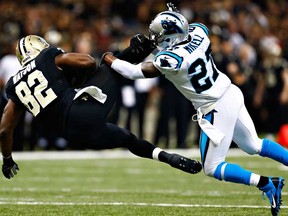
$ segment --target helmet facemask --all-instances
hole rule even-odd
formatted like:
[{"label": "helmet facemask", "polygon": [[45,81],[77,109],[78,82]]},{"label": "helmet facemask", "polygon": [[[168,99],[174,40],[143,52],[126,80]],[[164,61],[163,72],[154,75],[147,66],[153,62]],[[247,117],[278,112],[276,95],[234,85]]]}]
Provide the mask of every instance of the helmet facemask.
[{"label": "helmet facemask", "polygon": [[31,35],[21,38],[16,47],[16,55],[19,61],[22,66],[26,64],[29,61],[37,57],[43,49],[48,48],[50,45],[42,38],[36,35]]}]

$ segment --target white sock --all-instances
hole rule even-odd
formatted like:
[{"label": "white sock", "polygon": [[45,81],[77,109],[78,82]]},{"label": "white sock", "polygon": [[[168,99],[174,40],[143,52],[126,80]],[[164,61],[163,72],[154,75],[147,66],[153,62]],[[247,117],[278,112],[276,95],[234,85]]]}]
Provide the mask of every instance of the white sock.
[{"label": "white sock", "polygon": [[250,185],[257,186],[260,180],[260,175],[252,173],[250,179]]},{"label": "white sock", "polygon": [[157,147],[153,150],[152,154],[152,158],[155,160],[159,160],[158,155],[159,157],[159,153],[163,150]]}]

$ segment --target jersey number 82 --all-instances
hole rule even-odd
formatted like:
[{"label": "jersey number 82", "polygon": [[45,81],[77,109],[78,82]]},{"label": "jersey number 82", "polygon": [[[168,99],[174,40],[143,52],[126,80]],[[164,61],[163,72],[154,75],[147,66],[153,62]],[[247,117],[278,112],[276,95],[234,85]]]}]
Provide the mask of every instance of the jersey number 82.
[{"label": "jersey number 82", "polygon": [[[41,107],[44,108],[49,104],[55,99],[57,98],[56,94],[54,92],[51,88],[47,88],[48,86],[48,82],[47,80],[41,71],[37,70],[36,70],[32,72],[32,73],[28,75],[27,82],[23,81],[22,81],[15,87],[16,93],[20,100],[33,115],[33,116],[37,116],[40,112]],[[37,79],[39,83],[35,86],[34,91],[33,95],[31,89],[34,85],[35,85],[36,81]]]}]

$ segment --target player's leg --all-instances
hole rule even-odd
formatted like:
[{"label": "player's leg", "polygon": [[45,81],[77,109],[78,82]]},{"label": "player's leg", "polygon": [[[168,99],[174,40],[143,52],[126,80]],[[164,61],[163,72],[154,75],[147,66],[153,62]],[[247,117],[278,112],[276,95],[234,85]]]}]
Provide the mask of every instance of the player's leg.
[{"label": "player's leg", "polygon": [[[248,114],[243,102],[243,96],[239,89],[234,86],[232,86],[229,91],[219,100],[215,109],[217,112],[212,112],[204,118],[208,120],[218,129],[223,132],[225,132],[225,136],[221,143],[217,147],[202,131],[201,138],[201,157],[205,174],[220,180],[224,180],[230,182],[256,186],[266,194],[270,201],[272,214],[277,215],[279,211],[281,203],[281,192],[284,180],[280,177],[269,178],[264,176],[261,176],[243,168],[236,164],[228,163],[225,161],[225,157],[233,137],[233,139],[239,146],[243,150],[251,154],[260,152],[261,148],[261,141],[258,137],[254,128],[253,122]],[[232,100],[236,97],[242,99],[242,100]]]},{"label": "player's leg", "polygon": [[[271,210],[273,215],[277,215],[280,209],[281,201],[281,191],[284,184],[283,183],[284,179],[280,177],[271,177],[261,176],[243,168],[236,164],[229,163],[225,161],[226,152],[228,151],[227,147],[228,145],[222,145],[230,139],[226,136],[219,146],[215,146],[211,140],[202,132],[201,137],[201,154],[203,166],[204,171],[206,175],[213,177],[219,180],[223,180],[229,182],[257,186],[260,190],[264,192],[269,199],[271,206]],[[203,145],[206,143],[208,145]]]},{"label": "player's leg", "polygon": [[267,157],[279,162],[287,166],[288,164],[288,151],[284,147],[277,143],[273,141],[266,139],[260,139],[257,134],[254,124],[245,106],[243,106],[239,113],[237,122],[235,128],[233,140],[238,144],[241,149],[249,154],[258,154],[263,157]]},{"label": "player's leg", "polygon": [[112,124],[106,123],[101,132],[101,136],[97,142],[97,148],[104,149],[111,149],[120,147],[127,148],[129,151],[137,156],[157,160],[169,164],[173,167],[192,174],[200,172],[202,168],[201,164],[197,161],[185,157],[177,154],[169,153],[155,146],[149,142],[145,140],[137,138],[136,136],[126,129],[117,126]]},{"label": "player's leg", "polygon": [[[231,86],[229,90],[222,97],[217,103],[215,110],[206,115],[205,119],[209,121],[219,130],[225,134],[225,136],[219,145],[214,144],[207,136],[203,131],[201,133],[200,146],[202,163],[205,174],[214,178],[231,182],[245,184],[249,184],[249,180],[251,175],[251,172],[243,169],[243,168],[236,164],[228,163],[225,160],[228,151],[232,141],[234,131],[234,127],[236,123],[239,110],[240,110],[243,102],[243,97],[239,89],[235,86]],[[236,96],[239,100],[233,100]]]},{"label": "player's leg", "polygon": [[284,165],[288,166],[288,152],[284,147],[277,143],[271,140],[265,139],[263,139],[262,146],[262,148],[259,154],[259,155],[263,157],[267,157],[284,164]]},{"label": "player's leg", "polygon": [[[287,164],[288,153],[283,147],[276,143],[271,141],[265,140],[260,139],[257,134],[255,128],[254,124],[244,104],[243,105],[240,110],[235,126],[233,139],[238,145],[241,149],[249,154],[261,154],[274,159],[285,164],[285,160]],[[273,215],[277,215],[279,212],[281,204],[281,191],[284,185],[284,179],[281,177],[270,177],[262,176],[251,172],[249,183],[249,185],[253,185],[257,187],[266,194],[269,199],[271,206],[271,211]],[[279,152],[273,152],[277,150]]]},{"label": "player's leg", "polygon": [[233,126],[236,122],[231,119],[227,119],[224,121],[226,115],[218,104],[218,110],[216,107],[216,112],[212,112],[205,116],[205,119],[210,121],[215,127],[221,131],[225,132],[225,136],[219,145],[216,145],[202,130],[200,137],[200,144],[201,158],[203,166],[204,173],[209,176],[217,179],[235,183],[245,184],[249,185],[249,181],[251,174],[251,172],[244,169],[236,164],[229,163],[225,161],[226,157],[228,151],[232,141],[233,131]]}]

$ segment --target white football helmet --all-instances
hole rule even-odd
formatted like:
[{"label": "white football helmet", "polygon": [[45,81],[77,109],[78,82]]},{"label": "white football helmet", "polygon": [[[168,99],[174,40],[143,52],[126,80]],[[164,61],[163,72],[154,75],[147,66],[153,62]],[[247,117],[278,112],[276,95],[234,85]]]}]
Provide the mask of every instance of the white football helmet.
[{"label": "white football helmet", "polygon": [[168,11],[165,11],[158,14],[151,23],[149,27],[149,32],[150,32],[149,36],[150,40],[155,41],[156,45],[161,47],[164,48],[172,46],[184,40],[185,38],[188,34],[188,30],[189,26],[187,19],[177,11],[175,7],[171,4],[167,4],[168,8]]},{"label": "white football helmet", "polygon": [[16,55],[19,61],[22,66],[26,64],[29,61],[33,59],[40,54],[40,52],[44,49],[49,47],[50,46],[42,37],[35,35],[28,35],[28,36],[21,38],[18,43],[16,47]]}]

